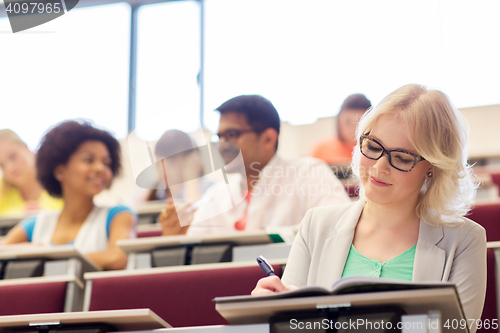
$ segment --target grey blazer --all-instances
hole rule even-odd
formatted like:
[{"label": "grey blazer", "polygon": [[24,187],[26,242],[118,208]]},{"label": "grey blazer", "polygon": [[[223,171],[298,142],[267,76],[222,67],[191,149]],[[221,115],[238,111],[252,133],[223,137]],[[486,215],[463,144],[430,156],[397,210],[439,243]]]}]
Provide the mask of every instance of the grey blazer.
[{"label": "grey blazer", "polygon": [[[486,234],[484,228],[467,218],[464,223],[452,228],[448,226],[432,227],[421,220],[416,250],[412,280],[416,282],[446,281],[455,283],[467,318],[480,319],[483,307],[486,287]],[[292,247],[282,280],[285,285],[318,285],[328,288],[341,277],[351,244],[353,239],[356,226],[366,201],[362,199],[356,202],[346,204],[313,208],[308,211],[302,221]]]}]

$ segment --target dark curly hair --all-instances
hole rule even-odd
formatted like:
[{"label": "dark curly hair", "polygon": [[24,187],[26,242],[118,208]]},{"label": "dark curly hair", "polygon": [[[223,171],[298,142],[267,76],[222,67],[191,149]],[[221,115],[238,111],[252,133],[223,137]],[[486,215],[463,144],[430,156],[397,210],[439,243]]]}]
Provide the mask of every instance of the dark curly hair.
[{"label": "dark curly hair", "polygon": [[119,143],[109,132],[93,127],[90,122],[69,120],[59,123],[45,134],[40,143],[36,158],[37,176],[39,181],[51,196],[58,197],[62,197],[62,190],[60,182],[55,178],[54,173],[57,166],[66,164],[74,152],[79,148],[81,144],[87,141],[99,141],[106,145],[112,161],[110,167],[114,178],[119,172],[121,167],[120,150]]}]

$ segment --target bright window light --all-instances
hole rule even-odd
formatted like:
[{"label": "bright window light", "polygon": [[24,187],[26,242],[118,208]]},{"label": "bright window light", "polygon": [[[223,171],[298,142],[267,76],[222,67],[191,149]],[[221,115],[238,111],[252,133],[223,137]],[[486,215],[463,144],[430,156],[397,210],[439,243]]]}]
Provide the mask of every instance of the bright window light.
[{"label": "bright window light", "polygon": [[0,19],[1,70],[0,81],[1,96],[0,100],[1,128],[11,128],[28,144],[31,149],[35,149],[41,137],[48,128],[65,119],[81,118],[90,119],[98,126],[111,131],[120,139],[126,138],[127,130],[129,57],[130,15],[130,5],[122,3],[112,5],[87,7],[73,10],[57,19],[32,29],[13,34],[7,18]]},{"label": "bright window light", "polygon": [[200,9],[197,1],[178,1],[144,6],[139,9],[138,18],[138,63],[137,86],[137,119],[136,134],[147,141],[156,141],[167,129],[178,129],[188,132],[195,132],[200,126],[199,110],[200,106],[199,97],[198,75],[200,67]]},{"label": "bright window light", "polygon": [[500,71],[497,42],[500,38],[500,22],[496,16],[500,10],[500,2],[494,0],[477,2],[448,0],[425,0],[416,2],[392,0],[376,1],[366,0],[344,1],[318,0],[206,0],[206,24],[205,101],[206,123],[212,128],[216,127],[216,117],[211,111],[227,99],[242,94],[260,94],[270,99],[279,111],[281,118],[294,124],[312,123],[319,117],[336,115],[344,98],[353,93],[363,93],[375,104],[393,90],[407,83],[418,83],[441,89],[448,93],[457,107],[465,107],[500,103]]}]

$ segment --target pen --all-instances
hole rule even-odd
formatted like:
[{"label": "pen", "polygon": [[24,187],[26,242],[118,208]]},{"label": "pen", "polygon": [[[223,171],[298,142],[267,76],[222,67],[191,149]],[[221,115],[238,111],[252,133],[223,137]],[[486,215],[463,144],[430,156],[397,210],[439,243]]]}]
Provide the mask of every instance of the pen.
[{"label": "pen", "polygon": [[257,261],[259,265],[267,276],[276,276],[276,275],[273,268],[268,262],[261,254],[260,256],[256,258]]}]

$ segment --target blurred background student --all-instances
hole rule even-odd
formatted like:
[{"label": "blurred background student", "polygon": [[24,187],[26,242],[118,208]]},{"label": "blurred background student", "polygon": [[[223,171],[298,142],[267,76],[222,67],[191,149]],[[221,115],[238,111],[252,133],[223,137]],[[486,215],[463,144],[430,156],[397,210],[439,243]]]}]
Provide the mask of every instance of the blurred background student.
[{"label": "blurred background student", "polygon": [[[217,135],[220,141],[219,152],[227,168],[234,174],[225,180],[221,180],[213,184],[203,195],[203,200],[207,201],[194,212],[187,206],[177,208],[169,202],[158,218],[164,235],[188,234],[193,235],[218,234],[245,231],[286,229],[290,230],[297,226],[308,209],[313,207],[351,202],[344,187],[324,162],[309,157],[293,158],[286,158],[277,153],[281,121],[277,110],[271,101],[260,95],[240,95],[223,102],[215,111],[220,113],[219,124]],[[227,196],[229,187],[231,197]],[[184,220],[180,223],[179,216]]]},{"label": "blurred background student", "polygon": [[3,245],[30,242],[35,244],[56,245],[72,244],[76,249],[85,254],[98,266],[103,269],[121,269],[125,267],[128,257],[116,244],[117,240],[133,237],[136,217],[130,209],[124,206],[106,207],[96,207],[93,202],[94,196],[110,186],[112,180],[121,167],[119,143],[109,132],[95,128],[87,122],[65,121],[52,128],[42,139],[36,158],[39,181],[51,196],[64,198],[64,206],[62,211],[41,211],[35,216],[23,220],[9,232],[3,241]]},{"label": "blurred background student", "polygon": [[17,212],[25,212],[42,209],[58,209],[62,208],[63,204],[62,200],[50,196],[43,188],[37,179],[35,163],[35,154],[29,150],[28,146],[24,143],[16,133],[8,129],[0,130],[0,166],[3,176],[0,181],[0,216]]},{"label": "blurred background student", "polygon": [[184,202],[193,202],[197,200],[201,197],[202,191],[200,181],[203,171],[202,164],[194,141],[189,134],[177,129],[173,129],[165,132],[156,143],[154,151],[156,156],[157,164],[157,169],[154,175],[155,188],[149,190],[145,198],[146,201],[157,200],[163,200],[171,198]]},{"label": "blurred background student", "polygon": [[322,160],[331,165],[347,165],[351,163],[353,149],[356,145],[356,139],[355,135],[357,124],[367,109],[371,107],[371,102],[362,94],[352,94],[345,99],[336,118],[337,124],[337,136],[325,139],[317,143],[312,150],[311,156]]}]

